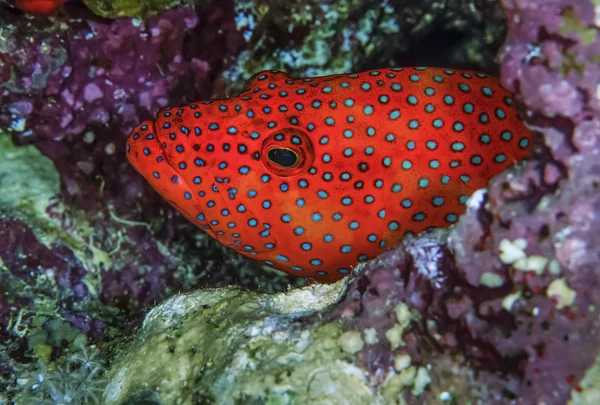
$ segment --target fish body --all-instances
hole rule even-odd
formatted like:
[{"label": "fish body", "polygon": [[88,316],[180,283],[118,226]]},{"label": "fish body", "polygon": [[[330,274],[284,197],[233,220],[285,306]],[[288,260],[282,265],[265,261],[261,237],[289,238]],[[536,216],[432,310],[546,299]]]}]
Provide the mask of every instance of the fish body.
[{"label": "fish body", "polygon": [[490,178],[528,155],[531,133],[520,120],[509,93],[500,86],[498,79],[478,72],[431,68],[388,68],[356,73],[293,80],[282,72],[264,71],[252,77],[239,96],[227,99],[206,101],[161,111],[153,122],[147,121],[135,128],[128,140],[127,155],[130,162],[167,201],[188,219],[220,242],[255,260],[294,275],[313,278],[321,282],[333,282],[345,276],[358,263],[377,256],[407,235],[416,234],[431,227],[448,227],[463,213],[465,200],[474,190],[486,186]]},{"label": "fish body", "polygon": [[16,0],[15,6],[21,10],[32,14],[45,15],[52,14],[55,10],[66,2],[66,0]]}]

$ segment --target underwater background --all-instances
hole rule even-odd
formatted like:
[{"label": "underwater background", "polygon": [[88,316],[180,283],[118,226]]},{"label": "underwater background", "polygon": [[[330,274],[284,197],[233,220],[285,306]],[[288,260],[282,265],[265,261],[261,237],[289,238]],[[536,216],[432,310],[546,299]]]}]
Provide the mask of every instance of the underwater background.
[{"label": "underwater background", "polygon": [[[596,0],[306,0],[192,1],[144,0],[1,1],[0,13],[0,404],[600,404],[600,160],[600,2]],[[264,69],[281,70],[296,78],[401,66],[433,66],[472,69],[500,75],[502,84],[513,93],[527,127],[537,132],[530,158],[493,178],[488,188],[479,190],[467,201],[467,210],[454,226],[409,238],[335,284],[313,284],[259,265],[218,243],[174,211],[132,167],[125,157],[126,140],[133,128],[165,107],[239,94],[249,77]]]}]

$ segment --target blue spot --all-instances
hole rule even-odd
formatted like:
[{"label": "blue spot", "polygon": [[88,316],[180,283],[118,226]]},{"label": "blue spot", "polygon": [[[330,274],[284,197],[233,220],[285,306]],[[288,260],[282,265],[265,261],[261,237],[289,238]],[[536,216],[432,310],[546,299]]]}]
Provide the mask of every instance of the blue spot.
[{"label": "blue spot", "polygon": [[367,240],[371,242],[375,242],[377,240],[377,236],[374,234],[370,234],[369,236],[368,234]]},{"label": "blue spot", "polygon": [[457,216],[455,214],[451,213],[446,216],[446,221],[452,223],[456,222],[457,220]]},{"label": "blue spot", "polygon": [[452,105],[454,103],[454,99],[453,97],[449,95],[445,95],[444,98],[444,103],[448,105]]},{"label": "blue spot", "polygon": [[390,112],[389,117],[391,120],[395,120],[399,118],[401,115],[400,111],[398,110],[392,110],[394,111]]},{"label": "blue spot", "polygon": [[308,182],[306,180],[302,179],[298,181],[298,183],[299,187],[304,188],[308,187]]},{"label": "blue spot", "polygon": [[493,91],[488,87],[482,87],[481,91],[485,96],[490,97],[493,95]]},{"label": "blue spot", "polygon": [[332,242],[334,240],[334,236],[330,234],[325,234],[324,237],[324,241],[330,243],[328,242]]},{"label": "blue spot", "polygon": [[318,213],[313,213],[311,217],[314,222],[320,222],[322,220],[322,216],[321,214],[317,212]]},{"label": "blue spot", "polygon": [[338,221],[342,219],[342,214],[338,212],[337,212],[333,214],[332,217],[335,221]]},{"label": "blue spot", "polygon": [[463,143],[459,142],[455,142],[451,144],[451,149],[454,151],[462,151],[465,149],[465,145]]},{"label": "blue spot", "polygon": [[395,221],[393,221],[388,224],[388,229],[394,231],[399,229],[399,223]]},{"label": "blue spot", "polygon": [[291,220],[291,216],[288,214],[283,214],[281,217],[282,222],[287,223],[289,223]]},{"label": "blue spot", "polygon": [[285,256],[281,255],[277,254],[279,255],[276,255],[276,259],[280,261],[286,262],[289,261],[289,258]]},{"label": "blue spot", "polygon": [[444,203],[444,199],[445,198],[437,196],[439,197],[434,197],[432,200],[432,204],[436,207],[442,206]]},{"label": "blue spot", "polygon": [[413,220],[418,222],[423,221],[426,217],[425,213],[417,213],[413,215]]},{"label": "blue spot", "polygon": [[285,183],[281,183],[280,188],[281,191],[283,192],[287,192],[289,190],[289,186],[288,184],[284,182]]},{"label": "blue spot", "polygon": [[378,217],[382,219],[384,219],[386,214],[386,213],[385,209],[383,209],[378,212]]},{"label": "blue spot", "polygon": [[253,190],[249,190],[247,194],[249,198],[253,198],[257,195],[257,191],[252,189]]},{"label": "blue spot", "polygon": [[271,206],[271,202],[269,200],[265,200],[264,202],[263,200],[262,207],[265,209],[269,209]]},{"label": "blue spot", "polygon": [[265,174],[261,176],[261,180],[263,183],[267,183],[270,179],[270,176],[267,174]]},{"label": "blue spot", "polygon": [[298,227],[294,229],[294,234],[298,236],[300,236],[304,234],[305,233],[305,229],[301,227]]},{"label": "blue spot", "polygon": [[238,205],[237,210],[238,212],[242,213],[246,211],[246,207],[243,204],[239,204],[241,205]]},{"label": "blue spot", "polygon": [[248,220],[248,225],[252,227],[256,227],[258,223],[258,221],[254,218],[252,218]]},{"label": "blue spot", "polygon": [[403,199],[401,203],[404,208],[410,208],[412,205],[412,201],[409,199]]},{"label": "blue spot", "polygon": [[351,221],[349,225],[350,229],[355,230],[359,228],[359,223],[356,221]]},{"label": "blue spot", "polygon": [[397,193],[401,191],[402,189],[402,185],[397,183],[396,183],[394,184],[393,184],[391,189],[393,193]]},{"label": "blue spot", "polygon": [[301,248],[306,251],[310,251],[312,249],[312,245],[309,243],[306,242],[301,244]]},{"label": "blue spot", "polygon": [[349,197],[344,197],[344,199],[343,197],[341,201],[342,203],[342,204],[347,206],[352,204],[352,199]]},{"label": "blue spot", "polygon": [[160,179],[160,176],[158,172],[153,172],[153,176],[158,179],[159,177]]},{"label": "blue spot", "polygon": [[364,115],[371,115],[373,112],[373,106],[369,105],[368,105],[363,108]]},{"label": "blue spot", "polygon": [[211,123],[210,125],[209,123],[209,129],[211,130],[215,130],[219,129],[219,125],[215,123]]},{"label": "blue spot", "polygon": [[353,248],[349,245],[343,245],[340,250],[343,253],[349,253],[352,249]]},{"label": "blue spot", "polygon": [[327,192],[323,190],[319,190],[317,194],[320,198],[325,199],[328,197],[328,193]]},{"label": "blue spot", "polygon": [[470,92],[470,88],[467,84],[463,83],[460,83],[459,86],[460,91],[465,92],[465,93]]},{"label": "blue spot", "polygon": [[199,214],[195,217],[199,220],[204,221],[205,219],[205,215],[202,213]]},{"label": "blue spot", "polygon": [[191,193],[190,193],[186,191],[185,193],[184,191],[184,198],[187,200],[191,199],[192,196]]},{"label": "blue spot", "polygon": [[322,264],[322,261],[318,259],[312,259],[310,262],[310,264],[314,266],[318,266]]}]

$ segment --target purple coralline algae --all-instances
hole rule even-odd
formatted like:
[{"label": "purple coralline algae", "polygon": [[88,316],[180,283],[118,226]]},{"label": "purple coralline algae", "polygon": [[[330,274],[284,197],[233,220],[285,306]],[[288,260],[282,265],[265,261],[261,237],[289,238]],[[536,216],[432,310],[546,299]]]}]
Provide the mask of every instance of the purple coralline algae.
[{"label": "purple coralline algae", "polygon": [[[569,399],[589,404],[598,392],[597,380],[583,377],[597,372],[592,367],[599,354],[600,309],[600,163],[600,112],[599,95],[600,77],[598,28],[600,9],[594,2],[546,1],[506,1],[504,3],[509,23],[509,35],[501,54],[502,81],[523,105],[523,116],[528,126],[540,132],[531,160],[495,177],[487,190],[477,191],[468,202],[468,209],[448,236],[422,235],[370,262],[356,277],[345,301],[336,311],[350,329],[360,331],[371,341],[356,357],[376,377],[385,377],[397,357],[408,353],[413,364],[430,366],[431,388],[424,395],[438,394],[449,400],[465,394],[481,403],[565,404]],[[448,353],[457,355],[478,373],[466,392],[436,392],[435,387],[448,371],[435,365]],[[405,315],[412,322],[399,330],[404,333],[397,337],[392,331],[402,324],[401,307],[406,304]],[[423,399],[406,392],[407,403],[421,403]]]}]

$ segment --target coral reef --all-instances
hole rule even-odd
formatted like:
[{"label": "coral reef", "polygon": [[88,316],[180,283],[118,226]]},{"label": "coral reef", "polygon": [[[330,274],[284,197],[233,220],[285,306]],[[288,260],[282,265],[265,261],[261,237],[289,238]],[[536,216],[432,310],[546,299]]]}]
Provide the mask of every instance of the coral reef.
[{"label": "coral reef", "polygon": [[[489,404],[524,403],[595,403],[600,388],[596,380],[600,345],[597,338],[600,325],[597,309],[600,304],[598,261],[600,245],[596,212],[600,211],[600,167],[594,158],[600,154],[600,120],[597,87],[600,82],[600,69],[594,55],[600,54],[600,41],[596,40],[599,9],[586,1],[575,5],[557,0],[540,6],[535,1],[505,2],[510,22],[510,34],[501,56],[503,81],[523,104],[524,120],[540,132],[531,159],[494,178],[487,190],[478,190],[468,201],[468,210],[453,229],[423,234],[382,255],[356,271],[343,300],[333,311],[323,311],[324,318],[307,317],[290,324],[252,346],[260,353],[278,350],[277,333],[305,333],[314,338],[303,353],[332,339],[317,332],[325,328],[335,328],[337,346],[330,351],[347,353],[346,362],[338,368],[352,367],[360,381],[370,381],[369,395],[355,394],[354,403],[409,403],[470,401]],[[228,360],[228,371],[260,370],[260,375],[273,375],[272,361],[263,367],[245,357],[246,362]],[[290,366],[288,348],[279,362],[277,375],[283,375]],[[245,400],[267,399],[264,392],[252,392]],[[274,386],[290,388],[287,378],[275,380]],[[294,386],[284,393],[307,391],[307,386]],[[291,403],[280,391],[275,401]],[[327,376],[327,383],[335,388],[336,377]],[[323,363],[312,360],[314,369],[326,367]],[[235,347],[233,359],[246,352]],[[113,372],[113,385],[122,376]],[[308,398],[303,403],[319,402],[317,398]],[[227,385],[237,389],[235,381]]]},{"label": "coral reef", "polygon": [[[104,366],[111,382],[103,395],[111,403],[161,403],[179,393],[197,402],[302,403],[336,400],[342,403],[515,403],[597,403],[599,358],[598,227],[600,168],[595,158],[600,152],[598,7],[593,0],[503,1],[510,31],[501,55],[502,81],[515,93],[527,124],[540,132],[531,161],[503,173],[469,199],[467,212],[454,228],[416,236],[357,270],[350,279],[330,287],[316,286],[280,293],[298,281],[265,271],[215,243],[175,213],[132,170],[124,159],[124,139],[139,120],[151,118],[161,107],[224,95],[238,88],[256,70],[275,67],[294,73],[316,75],[388,65],[428,64],[478,67],[494,71],[494,54],[505,35],[503,10],[497,1],[458,0],[411,2],[388,0],[364,2],[346,0],[277,2],[259,1],[205,1],[153,13],[180,2],[125,2],[145,5],[131,12],[153,15],[145,19],[103,19],[74,4],[50,18],[32,18],[10,9],[0,15],[0,370],[0,401],[58,401],[75,386],[92,389],[91,403],[104,385]],[[72,357],[96,344],[107,349],[93,370]],[[116,345],[121,337],[130,337],[146,309],[161,300],[199,287],[212,288],[172,297],[149,313],[132,343]],[[164,380],[152,374],[150,360],[162,366]],[[219,287],[232,284],[261,293]]]}]

